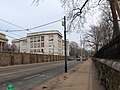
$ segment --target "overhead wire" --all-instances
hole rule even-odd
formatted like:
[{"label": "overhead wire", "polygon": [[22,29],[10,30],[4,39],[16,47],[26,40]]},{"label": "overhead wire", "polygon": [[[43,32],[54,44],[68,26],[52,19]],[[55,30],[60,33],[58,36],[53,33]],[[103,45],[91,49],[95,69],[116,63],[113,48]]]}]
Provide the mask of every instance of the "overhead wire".
[{"label": "overhead wire", "polygon": [[[42,27],[55,23],[59,22],[59,21],[63,20],[63,18],[58,20],[57,20],[44,24],[42,24],[42,25],[31,28],[27,29],[24,28],[14,24],[5,20],[1,19],[0,20],[7,23],[15,26],[21,29],[22,30],[12,30],[8,29],[6,30],[0,29],[0,31],[6,32],[10,32],[11,33],[11,32],[20,31],[27,31],[32,32],[30,30],[36,29]],[[12,36],[6,35],[7,36],[11,38],[18,39]],[[16,34],[12,33],[13,34],[18,36],[18,34]],[[20,34],[19,36],[21,36]]]},{"label": "overhead wire", "polygon": [[42,25],[31,28],[28,29],[30,30],[37,29],[38,28],[46,26],[60,21],[63,19],[58,19],[60,20],[53,21]]},{"label": "overhead wire", "polygon": [[[17,39],[17,38],[9,35],[5,35],[11,38]],[[0,29],[0,31],[2,31],[2,32],[7,32],[4,30]],[[12,34],[17,35],[18,36],[18,34],[14,34],[13,32]],[[11,33],[11,32],[10,32]],[[20,36],[20,35],[19,36]]]},{"label": "overhead wire", "polygon": [[12,25],[22,29],[26,29],[22,27],[12,23],[2,19],[0,19],[0,21],[3,21],[4,22]]},{"label": "overhead wire", "polygon": [[[0,20],[1,21],[2,21],[9,24],[19,28],[22,29],[26,29],[22,27],[17,25],[5,20],[1,19]],[[7,32],[8,32],[8,28],[7,30],[4,30],[0,29],[0,31]],[[21,37],[22,36],[17,34],[11,33],[13,34]]]},{"label": "overhead wire", "polygon": [[11,30],[10,29],[8,30],[7,28],[6,32],[11,32],[24,31],[30,31],[34,29],[35,29],[46,26],[51,24],[56,23],[62,20],[63,19],[59,19],[59,20],[54,21],[44,24],[43,24],[39,26],[34,27],[26,29],[16,30]]}]

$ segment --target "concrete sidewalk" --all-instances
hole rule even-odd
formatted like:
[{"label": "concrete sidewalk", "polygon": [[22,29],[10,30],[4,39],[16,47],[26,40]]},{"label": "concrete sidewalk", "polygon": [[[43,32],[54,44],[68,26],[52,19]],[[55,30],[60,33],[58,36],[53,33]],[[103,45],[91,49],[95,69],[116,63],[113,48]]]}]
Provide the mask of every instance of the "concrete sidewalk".
[{"label": "concrete sidewalk", "polygon": [[72,69],[67,73],[63,73],[62,75],[58,75],[58,76],[39,86],[34,88],[33,90],[104,90],[102,86],[101,86],[99,81],[97,77],[97,74],[95,70],[94,66],[92,62],[92,60],[88,60],[86,61],[85,61],[82,63],[78,65]]}]

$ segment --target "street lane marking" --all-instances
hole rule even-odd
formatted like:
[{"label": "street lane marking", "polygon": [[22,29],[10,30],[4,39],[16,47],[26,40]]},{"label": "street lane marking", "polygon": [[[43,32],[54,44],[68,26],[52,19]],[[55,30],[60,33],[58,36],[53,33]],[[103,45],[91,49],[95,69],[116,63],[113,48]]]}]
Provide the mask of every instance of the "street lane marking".
[{"label": "street lane marking", "polygon": [[39,76],[43,77],[46,75],[43,74]]},{"label": "street lane marking", "polygon": [[2,85],[3,87],[7,85],[5,84]]},{"label": "street lane marking", "polygon": [[35,74],[37,75],[30,76],[23,79],[23,80],[27,80],[35,77],[40,76],[40,74]]}]

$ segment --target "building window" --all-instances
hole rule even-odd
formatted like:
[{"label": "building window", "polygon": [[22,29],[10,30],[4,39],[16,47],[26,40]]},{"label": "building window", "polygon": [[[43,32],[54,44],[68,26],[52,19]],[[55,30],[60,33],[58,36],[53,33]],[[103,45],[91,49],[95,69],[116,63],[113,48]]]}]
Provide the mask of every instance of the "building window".
[{"label": "building window", "polygon": [[49,41],[53,41],[53,35],[49,35]]},{"label": "building window", "polygon": [[40,51],[44,53],[44,49],[40,49],[42,50]]},{"label": "building window", "polygon": [[49,39],[49,41],[53,41],[55,39]]},{"label": "building window", "polygon": [[30,37],[30,40],[33,40],[33,37]]},{"label": "building window", "polygon": [[34,42],[34,48],[38,47],[37,46],[36,42],[35,44]]},{"label": "building window", "polygon": [[41,41],[44,41],[44,36],[41,36]]},{"label": "building window", "polygon": [[40,43],[39,42],[37,47],[40,47]]},{"label": "building window", "polygon": [[33,42],[33,38],[31,36],[30,41],[31,42]]},{"label": "building window", "polygon": [[41,43],[41,47],[44,47],[44,43]]},{"label": "building window", "polygon": [[36,53],[36,49],[34,49],[35,54]]},{"label": "building window", "polygon": [[34,42],[36,42],[36,37],[34,37]]},{"label": "building window", "polygon": [[40,52],[40,49],[37,49],[37,52]]},{"label": "building window", "polygon": [[33,43],[30,43],[30,48],[33,48]]},{"label": "building window", "polygon": [[38,35],[37,40],[37,42],[40,42],[40,37]]}]

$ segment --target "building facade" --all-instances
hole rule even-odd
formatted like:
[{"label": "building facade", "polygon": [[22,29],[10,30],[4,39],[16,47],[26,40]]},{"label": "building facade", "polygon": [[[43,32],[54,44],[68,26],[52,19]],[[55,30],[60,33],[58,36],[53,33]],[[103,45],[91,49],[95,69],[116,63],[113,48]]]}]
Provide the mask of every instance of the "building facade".
[{"label": "building facade", "polygon": [[8,39],[7,39],[5,34],[1,33],[0,34],[0,51],[2,51],[4,47],[8,42]]},{"label": "building facade", "polygon": [[20,51],[20,52],[24,53],[22,52],[29,53],[43,54],[54,55],[61,55],[65,54],[63,52],[63,47],[62,34],[57,30],[51,30],[49,31],[45,31],[30,33],[27,34],[27,37],[26,37],[19,39],[13,40],[12,43],[15,44]]},{"label": "building facade", "polygon": [[[67,38],[66,43],[66,51],[68,57],[69,55],[69,40]],[[65,44],[64,46],[64,40],[62,40],[62,54],[65,55],[65,46],[64,48]]]}]

